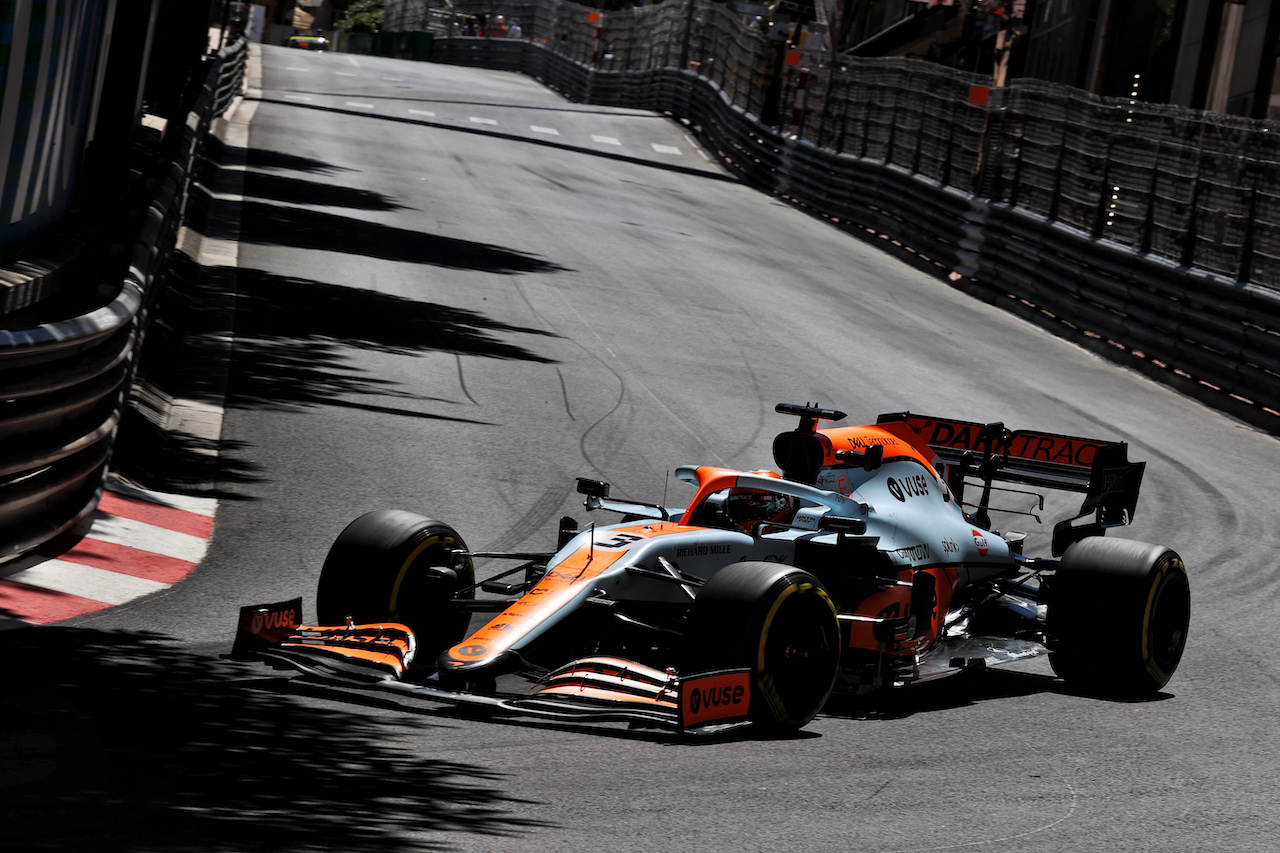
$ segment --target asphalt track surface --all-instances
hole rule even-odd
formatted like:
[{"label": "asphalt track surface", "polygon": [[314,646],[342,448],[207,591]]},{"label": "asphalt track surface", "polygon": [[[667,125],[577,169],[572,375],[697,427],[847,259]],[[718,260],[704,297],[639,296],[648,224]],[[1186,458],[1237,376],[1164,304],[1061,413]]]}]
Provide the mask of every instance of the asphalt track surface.
[{"label": "asphalt track surface", "polygon": [[[169,590],[54,627],[2,632],[0,655],[9,674],[0,704],[0,827],[14,849],[179,851],[362,850],[1051,851],[1272,851],[1280,834],[1280,796],[1276,795],[1277,607],[1276,441],[958,292],[825,223],[732,181],[669,117],[572,103],[522,75],[263,48],[261,90],[250,102],[233,352],[214,538],[199,569]],[[545,549],[562,513],[586,520],[573,489],[575,475],[611,480],[617,495],[678,503],[686,488],[666,481],[678,463],[768,467],[771,436],[792,424],[771,410],[777,401],[827,403],[860,422],[901,410],[1124,440],[1149,464],[1136,522],[1121,535],[1171,545],[1187,559],[1194,589],[1191,637],[1181,668],[1157,701],[1125,704],[1069,694],[1041,661],[949,681],[893,701],[832,710],[790,739],[691,743],[614,726],[587,728],[486,719],[427,704],[312,688],[267,669],[225,661],[238,605],[305,595],[307,612],[326,547],[349,520],[371,508],[410,508],[451,522],[475,549]]]}]

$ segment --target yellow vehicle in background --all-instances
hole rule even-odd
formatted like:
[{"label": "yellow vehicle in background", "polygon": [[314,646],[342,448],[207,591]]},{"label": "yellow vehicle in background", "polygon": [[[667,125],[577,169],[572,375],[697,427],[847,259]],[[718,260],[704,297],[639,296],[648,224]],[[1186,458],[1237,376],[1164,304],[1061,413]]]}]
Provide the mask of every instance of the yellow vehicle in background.
[{"label": "yellow vehicle in background", "polygon": [[315,51],[327,51],[331,48],[328,40],[322,37],[312,36],[292,36],[288,42],[288,46],[292,48]]}]

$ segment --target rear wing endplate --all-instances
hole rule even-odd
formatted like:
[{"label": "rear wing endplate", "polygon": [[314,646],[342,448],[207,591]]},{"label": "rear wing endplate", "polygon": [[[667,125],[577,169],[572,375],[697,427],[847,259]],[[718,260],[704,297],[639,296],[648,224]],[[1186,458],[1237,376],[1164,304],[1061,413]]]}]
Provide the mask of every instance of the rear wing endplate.
[{"label": "rear wing endplate", "polygon": [[[966,476],[979,479],[983,485],[983,498],[978,502],[979,513],[986,513],[992,481],[1018,483],[1040,488],[1081,492],[1085,495],[1078,515],[1055,524],[1052,552],[1059,557],[1071,543],[1086,536],[1101,535],[1106,528],[1128,524],[1134,515],[1146,463],[1127,460],[1128,444],[1046,432],[1006,429],[1002,422],[985,424],[905,413],[880,414],[877,426],[904,425],[935,453],[935,464],[944,465],[948,488],[963,502]],[[1092,515],[1092,522],[1076,523]]]}]

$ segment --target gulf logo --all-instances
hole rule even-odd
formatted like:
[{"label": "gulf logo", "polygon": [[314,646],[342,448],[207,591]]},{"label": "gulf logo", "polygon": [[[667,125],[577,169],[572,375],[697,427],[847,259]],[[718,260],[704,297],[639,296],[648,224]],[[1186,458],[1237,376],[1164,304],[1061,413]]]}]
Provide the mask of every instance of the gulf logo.
[{"label": "gulf logo", "polygon": [[979,530],[971,530],[975,547],[981,556],[987,556],[989,550],[987,541],[985,537]]}]

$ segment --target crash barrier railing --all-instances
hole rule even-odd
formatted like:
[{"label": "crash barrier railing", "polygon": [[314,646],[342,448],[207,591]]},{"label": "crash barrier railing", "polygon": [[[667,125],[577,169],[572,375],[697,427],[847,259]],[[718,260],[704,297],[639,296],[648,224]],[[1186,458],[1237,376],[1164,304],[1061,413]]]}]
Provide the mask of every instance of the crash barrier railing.
[{"label": "crash barrier railing", "polygon": [[[690,122],[722,161],[745,180],[853,230],[964,289],[1172,385],[1205,402],[1270,431],[1280,434],[1280,290],[1201,269],[1156,253],[1153,242],[1177,243],[1179,250],[1212,247],[1213,239],[1194,229],[1174,237],[1176,202],[1157,191],[1146,194],[1146,212],[1135,212],[1133,199],[1117,187],[1115,205],[1095,212],[1082,203],[1081,181],[1057,176],[1064,198],[1049,217],[1048,194],[1030,208],[1021,206],[1031,181],[1013,182],[1015,168],[992,152],[1009,141],[1003,130],[986,143],[969,131],[992,123],[991,115],[953,107],[919,110],[909,122],[884,103],[836,108],[820,99],[810,105],[828,115],[813,132],[831,148],[763,124],[705,74],[671,67],[646,71],[605,71],[566,57],[540,42],[455,37],[437,40],[434,58],[442,62],[521,70],[577,101],[667,111]],[[1101,157],[1095,183],[1113,185],[1118,166]],[[978,185],[984,180],[993,191],[986,196],[955,184]],[[1206,196],[1214,194],[1191,181],[1181,190]],[[1138,225],[1145,221],[1156,237],[1138,238]],[[952,87],[972,85],[962,75]]]},{"label": "crash barrier railing", "polygon": [[[69,316],[59,316],[53,306],[31,305],[20,317],[45,316],[18,329],[0,316],[0,561],[26,553],[73,527],[93,511],[101,496],[112,444],[145,330],[148,310],[157,280],[175,243],[194,164],[212,120],[224,110],[244,73],[248,45],[241,39],[214,58],[196,104],[161,146],[163,164],[154,174],[158,181],[140,217],[125,278],[111,286],[94,279],[90,259],[68,259],[77,281],[64,284],[56,302],[69,305],[89,299],[101,288],[116,293],[108,302]],[[47,273],[61,276],[63,266]]]},{"label": "crash barrier railing", "polygon": [[[210,77],[213,87],[213,99],[211,116],[220,116],[226,113],[234,99],[242,92],[247,68],[248,43],[245,38],[241,37],[220,49],[216,56],[217,67],[210,72]],[[216,72],[216,80],[212,78]]]}]

